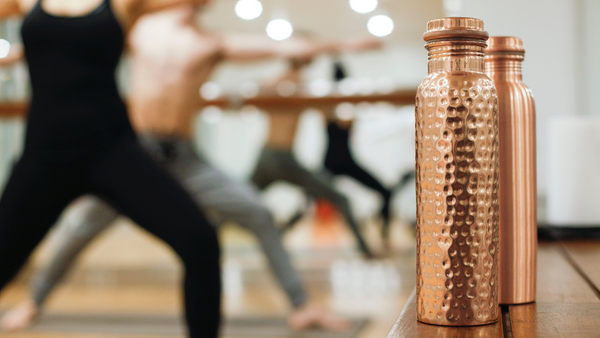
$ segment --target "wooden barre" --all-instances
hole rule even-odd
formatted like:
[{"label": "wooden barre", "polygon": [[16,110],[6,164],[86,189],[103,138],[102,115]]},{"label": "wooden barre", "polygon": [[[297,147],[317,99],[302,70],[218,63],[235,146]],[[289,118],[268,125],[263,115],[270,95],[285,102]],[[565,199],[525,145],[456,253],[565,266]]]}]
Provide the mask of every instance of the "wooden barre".
[{"label": "wooden barre", "polygon": [[[387,102],[398,105],[403,105],[414,104],[417,90],[413,89],[410,90],[397,91],[389,94],[361,95],[345,96],[339,95],[319,97],[295,96],[288,97],[274,96],[260,96],[239,101],[241,105],[251,105],[258,108],[271,109],[276,108],[280,109],[291,108],[316,108],[326,106],[336,105],[342,103],[356,103],[367,102],[371,103],[378,102]],[[201,106],[216,106],[224,108],[231,106],[234,101],[223,98],[209,101],[201,100]]]},{"label": "wooden barre", "polygon": [[[403,105],[414,104],[417,89],[398,91],[388,94],[363,95],[345,96],[338,95],[334,96],[317,97],[295,96],[291,97],[269,96],[262,96],[241,100],[237,106],[251,105],[266,110],[274,109],[303,108],[316,108],[333,106],[338,104],[348,102],[353,104],[364,102],[372,103],[379,102],[387,102],[398,105]],[[25,102],[2,102],[0,105],[0,118],[8,118],[25,116],[29,105]],[[219,98],[214,100],[200,100],[200,107],[211,106],[215,106],[225,108],[235,106],[236,102],[225,98]]]}]

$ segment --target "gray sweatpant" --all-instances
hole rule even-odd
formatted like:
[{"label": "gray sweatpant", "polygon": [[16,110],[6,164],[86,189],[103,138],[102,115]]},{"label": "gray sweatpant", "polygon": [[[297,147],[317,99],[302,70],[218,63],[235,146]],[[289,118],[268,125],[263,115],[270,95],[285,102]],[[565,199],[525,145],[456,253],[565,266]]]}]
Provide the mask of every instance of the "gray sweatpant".
[{"label": "gray sweatpant", "polygon": [[362,252],[368,256],[373,255],[361,234],[360,228],[353,215],[351,209],[348,199],[335,189],[332,184],[332,178],[325,172],[310,172],[301,166],[290,151],[264,148],[261,155],[252,178],[253,182],[262,189],[266,188],[270,184],[278,180],[282,180],[297,185],[304,190],[307,195],[316,198],[324,198],[336,206],[350,227],[357,241]]},{"label": "gray sweatpant", "polygon": [[[249,230],[257,237],[270,265],[295,308],[302,305],[307,301],[307,296],[300,278],[291,263],[290,258],[282,244],[279,231],[275,226],[272,215],[261,202],[257,190],[253,185],[235,181],[203,160],[195,151],[191,142],[175,138],[144,136],[141,143],[150,154],[164,168],[180,181],[217,225],[225,221],[232,221]],[[94,238],[119,216],[118,212],[105,202],[93,196],[86,196],[79,199],[59,225],[57,251],[49,262],[33,280],[31,286],[34,300],[38,305],[42,304],[50,292],[62,278],[77,255]]]}]

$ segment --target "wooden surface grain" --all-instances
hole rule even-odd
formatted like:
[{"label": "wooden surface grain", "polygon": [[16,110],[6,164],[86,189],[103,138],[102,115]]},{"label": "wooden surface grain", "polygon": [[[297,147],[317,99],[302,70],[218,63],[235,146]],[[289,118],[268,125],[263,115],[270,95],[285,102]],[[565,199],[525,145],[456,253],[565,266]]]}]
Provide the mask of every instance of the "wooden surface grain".
[{"label": "wooden surface grain", "polygon": [[[559,242],[540,242],[538,246],[537,287],[537,302],[574,303],[596,303],[600,302],[594,291],[586,281],[579,274],[562,253]],[[600,255],[598,258],[598,267],[600,267]]]},{"label": "wooden surface grain", "polygon": [[580,268],[582,272],[594,286],[598,293],[600,289],[600,241],[596,240],[578,240],[576,241],[573,240],[569,241],[562,241],[563,246],[570,257],[576,265]]},{"label": "wooden surface grain", "polygon": [[419,323],[416,319],[416,305],[414,292],[386,338],[415,337],[497,337],[531,338],[540,337],[548,338],[559,337],[577,338],[592,337],[600,338],[600,293],[598,289],[600,282],[600,241],[574,241],[561,243],[562,242],[540,242],[538,247],[537,288],[537,299],[535,303],[508,306],[508,312],[503,315],[503,322],[492,325],[473,327],[442,327]]},{"label": "wooden surface grain", "polygon": [[546,302],[539,301],[538,302],[524,305],[510,306],[510,314],[512,333],[513,337],[518,338],[530,338],[540,337],[549,338],[557,337],[580,338],[587,338],[600,337],[600,302],[576,303]]},{"label": "wooden surface grain", "polygon": [[[536,303],[510,306],[510,312],[511,326],[513,337],[600,337],[600,302],[594,290],[565,256],[559,242],[541,242],[538,251],[538,286]],[[596,256],[598,261],[600,256]]]},{"label": "wooden surface grain", "polygon": [[444,338],[490,338],[503,337],[503,330],[501,322],[493,324],[480,326],[466,327],[448,327],[426,324],[418,322],[416,318],[416,289],[411,295],[407,303],[398,319],[386,338],[404,338],[421,337]]}]

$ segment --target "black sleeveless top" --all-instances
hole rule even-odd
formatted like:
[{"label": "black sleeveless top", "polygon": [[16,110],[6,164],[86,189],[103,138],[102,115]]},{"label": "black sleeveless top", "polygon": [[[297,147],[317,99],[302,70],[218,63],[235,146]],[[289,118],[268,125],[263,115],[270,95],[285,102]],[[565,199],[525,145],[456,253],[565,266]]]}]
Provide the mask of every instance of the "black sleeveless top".
[{"label": "black sleeveless top", "polygon": [[42,155],[72,158],[114,145],[124,136],[133,135],[124,104],[119,95],[115,79],[115,70],[120,58],[124,43],[123,32],[111,9],[110,0],[104,0],[98,8],[85,15],[74,17],[62,17],[45,12],[39,0],[24,20],[21,31],[26,57],[29,67],[33,94],[29,113],[24,154],[33,152]]},{"label": "black sleeveless top", "polygon": [[336,122],[332,121],[327,124],[328,139],[329,143],[327,148],[325,160],[325,167],[334,173],[341,171],[348,162],[353,162],[353,158],[349,146],[350,130],[341,127]]}]

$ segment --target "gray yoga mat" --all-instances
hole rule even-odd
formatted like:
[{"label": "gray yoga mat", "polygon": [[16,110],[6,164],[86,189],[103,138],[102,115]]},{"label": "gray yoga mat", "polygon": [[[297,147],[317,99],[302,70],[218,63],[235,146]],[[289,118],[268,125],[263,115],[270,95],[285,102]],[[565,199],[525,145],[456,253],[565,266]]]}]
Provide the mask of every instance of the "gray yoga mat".
[{"label": "gray yoga mat", "polygon": [[[111,315],[67,314],[49,314],[41,317],[29,331],[44,332],[87,333],[125,334],[157,336],[184,336],[184,329],[181,318],[175,316],[159,315]],[[287,325],[287,320],[283,317],[240,317],[226,319],[223,324],[221,337],[225,338],[229,337],[268,338],[354,338],[364,327],[369,320],[363,319],[353,320],[351,329],[345,332],[332,332],[316,329],[312,329],[299,332],[291,330]]]}]

